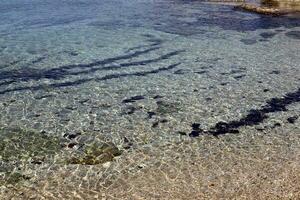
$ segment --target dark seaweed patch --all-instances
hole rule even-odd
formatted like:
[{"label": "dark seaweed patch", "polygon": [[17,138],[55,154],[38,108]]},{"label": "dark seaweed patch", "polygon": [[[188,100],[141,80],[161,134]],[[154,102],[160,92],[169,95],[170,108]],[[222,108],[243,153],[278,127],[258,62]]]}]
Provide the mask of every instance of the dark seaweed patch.
[{"label": "dark seaweed patch", "polygon": [[189,136],[192,137],[198,137],[202,132],[203,134],[203,130],[200,128],[201,124],[197,123],[193,123],[192,126],[192,130],[190,134],[189,132]]},{"label": "dark seaweed patch", "polygon": [[214,67],[211,65],[209,66],[204,66],[200,68],[204,70],[208,69],[212,69]]},{"label": "dark seaweed patch", "polygon": [[293,116],[288,118],[287,117],[287,121],[292,124],[294,124],[298,118],[298,116]]},{"label": "dark seaweed patch", "polygon": [[[77,75],[86,74],[90,74],[100,70],[115,70],[121,68],[141,65],[145,65],[154,62],[158,62],[162,60],[167,59],[178,54],[183,51],[175,51],[162,55],[157,58],[140,61],[123,63],[116,65],[97,67],[95,66],[109,64],[113,62],[126,59],[130,59],[138,56],[158,49],[157,47],[140,51],[136,51],[125,55],[106,59],[87,64],[66,65],[57,68],[53,68],[48,70],[43,70],[31,68],[22,68],[17,70],[5,71],[0,74],[0,80],[11,79],[8,81],[3,81],[0,85],[8,85],[16,81],[20,81],[39,80],[44,78],[47,79],[59,80],[71,75],[73,76]],[[105,80],[124,76],[128,76],[128,74],[124,74],[116,75],[118,74],[113,74],[97,79],[98,80]],[[85,79],[77,80],[73,85],[82,83],[90,81],[96,79],[91,78],[90,80]],[[143,76],[143,72],[137,72],[130,75]],[[64,83],[59,83],[55,84],[51,84],[54,86],[58,85],[63,86]],[[152,73],[157,73],[161,70],[157,71],[153,70]],[[79,71],[73,72],[74,69],[79,69]],[[17,88],[15,91],[19,91]]]},{"label": "dark seaweed patch", "polygon": [[5,85],[9,85],[16,82],[17,81],[13,80],[11,81],[5,81],[1,83],[0,82],[0,86]]},{"label": "dark seaweed patch", "polygon": [[235,79],[240,79],[246,76],[246,75],[243,74],[243,75],[234,76]]},{"label": "dark seaweed patch", "polygon": [[39,100],[44,99],[49,97],[53,97],[53,95],[49,94],[44,94],[46,95],[42,95],[34,97],[35,99]]},{"label": "dark seaweed patch", "polygon": [[252,45],[257,43],[258,42],[254,39],[241,39],[240,41],[246,45]]},{"label": "dark seaweed patch", "polygon": [[290,38],[295,39],[300,39],[300,31],[290,31],[285,34],[285,35]]},{"label": "dark seaweed patch", "polygon": [[44,56],[38,58],[37,59],[32,61],[31,63],[34,64],[41,62],[47,58]]},{"label": "dark seaweed patch", "polygon": [[204,74],[208,72],[204,70],[202,71],[198,71],[193,73],[200,74]]},{"label": "dark seaweed patch", "polygon": [[200,129],[200,125],[202,124],[197,123],[193,123],[192,125],[192,129],[195,130],[199,130]]},{"label": "dark seaweed patch", "polygon": [[186,71],[182,69],[178,69],[180,70],[177,70],[174,72],[173,73],[178,75],[186,73],[184,72]]},{"label": "dark seaweed patch", "polygon": [[121,102],[124,103],[131,103],[136,102],[136,101],[145,99],[145,97],[141,95],[137,95],[139,96],[134,96],[127,99],[125,99]]},{"label": "dark seaweed patch", "polygon": [[168,66],[149,71],[142,71],[133,73],[113,74],[98,78],[93,78],[81,79],[74,81],[65,82],[61,83],[57,83],[49,84],[34,86],[19,87],[11,89],[7,89],[2,91],[0,91],[0,94],[5,94],[10,92],[19,91],[29,90],[34,91],[41,90],[47,88],[60,88],[74,86],[83,84],[92,81],[96,81],[96,82],[109,80],[113,79],[129,77],[140,76],[146,76],[152,74],[156,74],[162,72],[171,70],[181,64],[182,63],[177,63]]},{"label": "dark seaweed patch", "polygon": [[151,111],[149,111],[148,113],[147,111],[148,117],[148,119],[152,119],[152,117],[156,115],[156,113]]},{"label": "dark seaweed patch", "polygon": [[[199,16],[197,24],[201,24],[203,26],[217,26],[225,30],[233,30],[241,32],[250,31],[254,31],[260,29],[271,29],[283,27],[286,28],[300,27],[300,23],[298,18],[286,17],[285,16],[281,17],[277,17],[275,18],[271,16],[262,16],[251,18],[246,19],[242,17],[237,18],[232,16],[225,17],[221,15],[220,17],[209,18],[204,16],[200,18]],[[239,13],[234,12],[234,16],[235,15]],[[195,26],[195,24],[191,24],[191,26]]]},{"label": "dark seaweed patch", "polygon": [[156,128],[159,124],[158,120],[156,123],[155,121],[152,125],[153,128]]},{"label": "dark seaweed patch", "polygon": [[128,106],[124,112],[121,114],[127,114],[128,115],[133,114],[136,110],[136,108],[132,106]]},{"label": "dark seaweed patch", "polygon": [[69,134],[67,133],[63,135],[63,137],[68,139],[71,140],[75,139],[76,138],[82,134],[80,133],[73,133]]},{"label": "dark seaweed patch", "polygon": [[[55,68],[45,70],[41,70],[27,67],[28,68],[22,68],[17,70],[5,71],[1,73],[0,78],[1,80],[8,79],[24,81],[34,80],[38,80],[44,78],[57,80],[63,78],[68,75],[74,75],[85,74],[89,72],[93,72],[96,70],[90,71],[86,71],[86,70],[78,72],[71,72],[67,70],[69,70],[78,68],[79,69],[87,69],[92,68],[99,65],[104,65],[112,63],[120,60],[129,59],[145,54],[158,49],[158,47],[152,47],[154,48],[149,48],[145,50],[136,51],[132,53],[130,53],[123,55],[105,59],[86,64],[80,64],[66,65]],[[164,55],[159,59],[167,58],[172,55],[169,54],[168,55]],[[108,66],[106,70],[110,70],[114,68],[114,66]],[[128,66],[129,64],[124,62],[124,66]],[[138,63],[130,63],[134,65],[140,64]],[[144,62],[153,62],[148,60]],[[139,61],[142,62],[144,61]],[[95,68],[98,69],[100,68]]]},{"label": "dark seaweed patch", "polygon": [[281,124],[279,122],[275,122],[277,123],[274,123],[273,128],[277,127],[281,127]]},{"label": "dark seaweed patch", "polygon": [[169,121],[167,119],[163,119],[158,122],[162,123],[167,123]]},{"label": "dark seaweed patch", "polygon": [[[235,121],[225,122],[218,122],[215,126],[210,128],[210,130],[206,131],[200,130],[202,131],[194,130],[190,133],[190,137],[195,137],[201,135],[199,134],[203,132],[217,136],[228,133],[239,133],[238,128],[245,126],[252,126],[257,125],[261,123],[266,119],[268,118],[267,114],[276,112],[287,111],[287,106],[294,103],[300,102],[300,87],[297,91],[285,94],[284,96],[280,98],[273,98],[265,102],[267,103],[259,109],[254,109],[250,110],[246,116],[240,119]],[[297,118],[290,118],[290,123],[294,123]],[[273,124],[276,126],[281,126],[281,124]],[[194,127],[197,128],[197,126]]]},{"label": "dark seaweed patch", "polygon": [[243,68],[241,69],[234,69],[230,71],[230,74],[234,74],[241,73],[245,72],[245,69]]},{"label": "dark seaweed patch", "polygon": [[259,127],[254,128],[256,129],[256,130],[261,132],[265,130],[265,128]]},{"label": "dark seaweed patch", "polygon": [[190,134],[189,132],[189,136],[192,137],[196,137],[200,136],[200,131],[196,130],[193,130]]},{"label": "dark seaweed patch", "polygon": [[181,135],[187,136],[185,135],[187,135],[186,132],[180,131],[176,132]]},{"label": "dark seaweed patch", "polygon": [[264,32],[260,34],[260,36],[266,39],[272,38],[278,33],[272,32]]},{"label": "dark seaweed patch", "polygon": [[270,40],[266,39],[259,39],[259,42],[268,42]]},{"label": "dark seaweed patch", "polygon": [[160,95],[159,95],[157,95],[152,98],[154,99],[159,99],[164,97]]},{"label": "dark seaweed patch", "polygon": [[143,34],[141,35],[147,38],[146,41],[146,42],[150,42],[150,44],[147,44],[139,45],[135,47],[130,48],[126,51],[128,52],[130,51],[139,49],[144,48],[153,47],[161,45],[164,41],[162,39],[158,38],[157,39],[154,35],[148,34]]},{"label": "dark seaweed patch", "polygon": [[276,75],[280,74],[280,71],[278,70],[274,70],[269,73],[271,74],[276,74]]}]

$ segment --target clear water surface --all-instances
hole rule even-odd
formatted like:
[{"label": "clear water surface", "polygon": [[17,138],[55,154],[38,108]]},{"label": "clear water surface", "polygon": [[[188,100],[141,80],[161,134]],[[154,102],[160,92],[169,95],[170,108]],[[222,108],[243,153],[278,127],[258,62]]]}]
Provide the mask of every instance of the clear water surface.
[{"label": "clear water surface", "polygon": [[[100,136],[113,143],[120,149],[129,149],[124,147],[128,142],[132,149],[150,147],[159,149],[173,141],[180,141],[185,138],[197,139],[203,135],[218,135],[228,134],[232,137],[241,137],[250,133],[259,133],[259,127],[263,127],[266,133],[282,133],[285,129],[299,134],[299,120],[292,124],[287,122],[288,117],[297,116],[299,112],[300,48],[300,19],[294,16],[278,17],[263,16],[234,10],[230,5],[210,4],[199,1],[161,0],[0,0],[0,127],[17,127],[64,139],[68,135],[86,135],[89,139],[82,139],[84,143]],[[275,131],[278,122],[283,130]]]}]

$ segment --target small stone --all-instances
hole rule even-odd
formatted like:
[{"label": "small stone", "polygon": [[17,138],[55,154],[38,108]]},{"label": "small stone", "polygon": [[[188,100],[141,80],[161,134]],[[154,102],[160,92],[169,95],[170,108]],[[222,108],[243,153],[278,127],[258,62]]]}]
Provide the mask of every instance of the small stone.
[{"label": "small stone", "polygon": [[292,124],[294,124],[298,118],[298,116],[293,116],[288,118],[287,117],[287,121]]},{"label": "small stone", "polygon": [[282,125],[278,122],[274,124],[274,127],[280,127]]},{"label": "small stone", "polygon": [[66,146],[69,148],[73,148],[78,144],[76,143],[70,143]]},{"label": "small stone", "polygon": [[164,119],[160,120],[160,123],[167,123],[169,121],[167,119]]},{"label": "small stone", "polygon": [[185,135],[187,135],[186,132],[180,131],[176,132],[181,135],[187,136]]},{"label": "small stone", "polygon": [[111,166],[111,162],[107,162],[102,165],[102,166],[107,169],[108,168]]}]

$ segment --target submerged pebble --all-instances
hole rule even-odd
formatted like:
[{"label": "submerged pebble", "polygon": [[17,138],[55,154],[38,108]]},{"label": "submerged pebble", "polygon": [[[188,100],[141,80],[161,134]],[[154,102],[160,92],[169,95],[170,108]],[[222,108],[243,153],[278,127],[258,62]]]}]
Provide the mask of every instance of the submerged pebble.
[{"label": "submerged pebble", "polygon": [[287,121],[292,124],[294,124],[299,117],[297,116],[293,116],[288,118],[287,117]]}]

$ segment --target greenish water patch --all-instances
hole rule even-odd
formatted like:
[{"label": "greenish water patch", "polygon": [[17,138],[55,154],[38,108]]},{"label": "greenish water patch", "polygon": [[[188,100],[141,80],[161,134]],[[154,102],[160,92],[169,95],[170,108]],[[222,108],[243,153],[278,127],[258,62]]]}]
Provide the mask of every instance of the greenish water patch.
[{"label": "greenish water patch", "polygon": [[24,130],[17,128],[15,129],[0,129],[0,157],[1,161],[7,162],[12,161],[26,161],[31,160],[31,162],[37,162],[46,158],[46,156],[53,156],[59,152],[61,148],[59,138],[51,136],[48,136],[44,134],[31,131]]},{"label": "greenish water patch", "polygon": [[27,176],[22,174],[23,173],[17,172],[7,172],[3,173],[0,177],[0,186],[7,185],[16,185],[21,182],[27,180],[31,178]]}]

